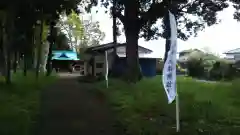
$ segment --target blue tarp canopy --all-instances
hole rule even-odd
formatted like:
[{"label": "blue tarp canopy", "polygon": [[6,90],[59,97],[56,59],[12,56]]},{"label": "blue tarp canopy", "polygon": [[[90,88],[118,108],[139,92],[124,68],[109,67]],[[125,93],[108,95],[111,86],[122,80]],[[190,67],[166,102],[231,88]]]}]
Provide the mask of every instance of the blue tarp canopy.
[{"label": "blue tarp canopy", "polygon": [[77,53],[73,51],[53,51],[52,54],[53,54],[52,59],[53,60],[79,60]]}]

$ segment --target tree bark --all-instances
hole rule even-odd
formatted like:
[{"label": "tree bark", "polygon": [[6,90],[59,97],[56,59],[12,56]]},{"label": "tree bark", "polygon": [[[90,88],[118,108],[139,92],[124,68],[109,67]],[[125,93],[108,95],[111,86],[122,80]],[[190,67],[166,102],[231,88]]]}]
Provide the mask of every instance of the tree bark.
[{"label": "tree bark", "polygon": [[[36,74],[36,78],[40,77],[39,76],[41,61],[41,57],[42,45],[42,41],[43,27],[43,16],[40,22],[41,23],[39,27],[39,25],[37,26],[38,28],[37,44],[38,49],[37,50],[37,59]],[[40,26],[40,30],[39,28]]]},{"label": "tree bark", "polygon": [[8,11],[6,23],[6,29],[7,39],[6,37],[7,41],[7,50],[6,48],[7,52],[6,58],[7,64],[6,62],[7,67],[6,76],[6,82],[7,84],[11,84],[11,52],[13,40],[14,26],[14,17],[15,19],[14,12],[14,6],[10,6],[8,9]]},{"label": "tree bark", "polygon": [[47,72],[47,66],[49,51],[50,43],[49,42],[45,42],[43,45],[42,52],[41,56],[42,54],[42,56],[41,60],[42,58],[41,66],[42,64],[41,71],[45,73]]},{"label": "tree bark", "polygon": [[50,28],[50,42],[48,55],[47,62],[47,72],[46,76],[50,76],[52,71],[52,51],[53,45],[55,41],[55,33],[56,35],[55,30],[57,29],[54,28],[55,24],[55,22],[52,22]]},{"label": "tree bark", "polygon": [[127,29],[126,34],[126,42],[127,44],[126,49],[127,65],[127,73],[126,71],[128,81],[132,82],[136,82],[140,80],[141,73],[139,65],[138,47],[138,33],[133,31],[128,31]]},{"label": "tree bark", "polygon": [[[117,15],[113,14],[113,42],[115,46],[117,44],[117,27],[116,20],[116,16]],[[116,12],[116,0],[113,0],[113,10],[112,8],[113,12]],[[116,55],[117,52],[115,51],[117,51],[116,48],[117,47],[114,47],[114,54]]]},{"label": "tree bark", "polygon": [[[117,25],[116,20],[117,22],[116,15],[114,14],[112,14],[113,16],[113,34],[112,32],[113,36],[113,43],[115,47],[113,49],[113,61],[111,66],[113,69],[114,65],[116,65],[117,59],[118,58],[117,53],[117,46],[116,48],[117,42]],[[112,6],[113,13],[117,12],[116,11],[116,0],[113,0],[113,8]]]},{"label": "tree bark", "polygon": [[[6,81],[7,84],[11,84],[11,54],[10,45],[7,50],[7,68]],[[7,41],[10,42],[12,41]],[[9,45],[12,43],[8,44]]]},{"label": "tree bark", "polygon": [[6,64],[5,58],[5,54],[4,49],[5,51],[4,46],[4,33],[5,35],[4,30],[4,24],[5,23],[1,22],[0,31],[0,37],[1,35],[0,40],[0,72],[3,76],[5,74]]},{"label": "tree bark", "polygon": [[16,50],[14,53],[14,59],[13,68],[15,74],[17,72],[18,62],[18,52]]},{"label": "tree bark", "polygon": [[140,69],[139,62],[138,47],[138,43],[140,28],[138,24],[139,24],[138,15],[138,6],[136,1],[129,1],[128,5],[125,8],[125,15],[126,19],[124,23],[126,40],[126,44],[127,44],[126,48],[127,66],[127,70],[126,74],[127,80],[134,83],[138,81],[142,78],[142,75]]},{"label": "tree bark", "polygon": [[27,67],[28,63],[27,65],[28,62],[27,55],[25,52],[24,57],[24,64],[23,75],[26,76],[27,76],[27,71],[28,65]]}]

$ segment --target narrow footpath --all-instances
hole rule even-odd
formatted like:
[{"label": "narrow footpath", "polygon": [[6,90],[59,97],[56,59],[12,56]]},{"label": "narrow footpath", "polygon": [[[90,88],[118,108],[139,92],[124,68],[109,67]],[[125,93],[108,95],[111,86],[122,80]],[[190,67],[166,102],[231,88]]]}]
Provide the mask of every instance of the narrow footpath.
[{"label": "narrow footpath", "polygon": [[42,98],[41,111],[39,121],[37,125],[37,135],[117,135],[116,127],[114,125],[114,120],[111,114],[110,108],[104,102],[100,102],[93,93],[89,91],[86,84],[82,85],[78,82],[76,76],[68,75],[61,75],[59,80],[56,83],[44,90],[43,89]]}]

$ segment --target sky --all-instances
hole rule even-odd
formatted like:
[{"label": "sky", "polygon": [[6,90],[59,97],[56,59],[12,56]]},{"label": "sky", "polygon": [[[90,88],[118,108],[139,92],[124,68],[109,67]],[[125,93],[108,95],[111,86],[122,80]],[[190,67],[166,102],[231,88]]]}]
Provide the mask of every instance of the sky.
[{"label": "sky", "polygon": [[[234,8],[230,7],[218,13],[219,18],[221,19],[221,23],[205,28],[205,30],[199,32],[197,37],[193,37],[186,41],[183,41],[179,39],[177,43],[178,49],[178,51],[180,51],[188,49],[202,49],[204,48],[212,52],[221,56],[223,56],[223,53],[229,50],[240,48],[240,23],[233,19]],[[100,25],[100,29],[106,34],[105,39],[100,43],[105,43],[112,42],[112,20],[109,15],[105,13],[105,9],[101,7],[100,7],[93,9],[91,14],[94,21],[99,21]],[[145,42],[144,39],[139,39],[139,45],[150,49],[153,50],[153,55],[162,57],[164,56],[165,46],[165,40],[163,39],[153,40]],[[125,42],[125,36],[123,35],[119,37],[118,38],[118,42]],[[97,14],[96,10],[98,10]]]}]

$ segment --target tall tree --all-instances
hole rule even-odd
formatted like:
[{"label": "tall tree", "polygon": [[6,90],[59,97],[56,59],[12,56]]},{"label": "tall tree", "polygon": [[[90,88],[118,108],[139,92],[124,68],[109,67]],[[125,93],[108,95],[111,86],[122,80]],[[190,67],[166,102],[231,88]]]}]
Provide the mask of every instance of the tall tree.
[{"label": "tall tree", "polygon": [[69,40],[65,33],[64,33],[58,29],[57,28],[58,33],[57,31],[56,41],[53,47],[53,50],[70,50],[70,47],[68,43],[69,43]]},{"label": "tall tree", "polygon": [[[3,45],[6,49],[6,61],[8,62],[5,62],[8,68],[7,73],[7,81],[10,82],[10,72],[11,68],[10,64],[11,62],[10,58],[12,51],[11,52],[13,41],[13,33],[15,33],[15,30],[20,30],[26,37],[27,43],[32,45],[32,42],[28,42],[33,39],[33,34],[28,34],[34,32],[30,32],[35,24],[36,24],[37,20],[41,20],[42,17],[47,24],[49,24],[52,20],[56,20],[60,17],[59,16],[63,11],[67,13],[67,14],[71,13],[72,10],[76,12],[79,12],[79,4],[84,9],[89,10],[94,5],[96,5],[96,0],[84,1],[86,0],[59,0],[50,4],[49,1],[43,0],[27,0],[15,1],[9,0],[11,1],[0,1],[0,10],[3,11],[6,19],[3,22],[4,29],[2,35],[0,36],[4,37],[4,45]],[[16,20],[21,20],[21,25],[17,25],[21,27],[16,27]],[[31,45],[30,45],[27,47],[30,51],[32,47]],[[32,53],[27,52],[30,54]]]},{"label": "tall tree", "polygon": [[[198,31],[203,29],[207,26],[210,26],[218,22],[217,16],[217,12],[222,10],[227,7],[228,7],[227,0],[171,0],[173,1],[165,0],[160,1],[154,0],[118,0],[117,3],[116,10],[111,12],[123,23],[126,39],[127,45],[126,50],[128,69],[127,73],[129,80],[133,82],[137,81],[140,73],[138,57],[138,38],[143,37],[147,40],[156,39],[159,37],[167,38],[167,31],[164,31],[166,27],[163,22],[160,28],[159,25],[155,25],[158,20],[161,19],[164,21],[163,17],[167,14],[169,9],[176,17],[178,26],[178,37],[183,40],[187,40],[191,35],[196,35]],[[101,0],[102,4],[107,8],[113,2],[110,0]],[[167,50],[165,51],[167,52],[170,46],[166,46]]]},{"label": "tall tree", "polygon": [[93,21],[91,16],[90,19],[86,20],[83,21],[84,30],[85,32],[84,36],[84,40],[87,42],[88,46],[90,46],[99,45],[100,41],[102,41],[105,37],[105,33],[100,30],[100,26],[98,21]]},{"label": "tall tree", "polygon": [[69,39],[71,49],[75,49],[76,47],[83,38],[84,36],[84,30],[83,26],[82,21],[79,16],[76,12],[73,12],[67,16],[66,14],[61,15],[61,16],[58,23],[59,28],[66,33],[67,33],[67,35]]},{"label": "tall tree", "polygon": [[78,48],[79,47],[81,48],[86,46],[99,45],[100,41],[101,41],[104,39],[105,35],[105,33],[100,30],[100,27],[99,22],[96,22],[91,19],[85,20],[81,19],[79,15],[74,12],[71,13],[71,14],[67,16],[63,15],[61,17],[58,24],[59,28],[61,28],[62,31],[65,32],[69,39],[71,48],[74,49]]}]

